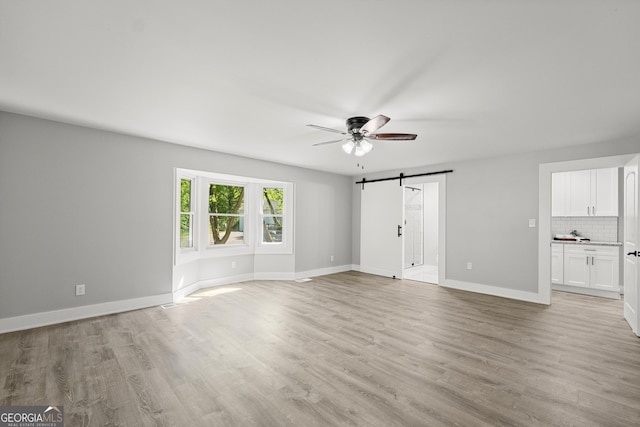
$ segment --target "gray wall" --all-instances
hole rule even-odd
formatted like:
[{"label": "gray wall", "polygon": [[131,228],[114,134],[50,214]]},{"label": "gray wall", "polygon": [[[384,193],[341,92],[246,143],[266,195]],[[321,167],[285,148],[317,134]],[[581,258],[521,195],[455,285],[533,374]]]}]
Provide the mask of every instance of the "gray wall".
[{"label": "gray wall", "polygon": [[435,183],[428,183],[423,184],[424,204],[424,265],[437,265],[438,253],[438,233],[439,229],[438,220],[438,185]]},{"label": "gray wall", "polygon": [[[348,177],[287,166],[24,116],[0,112],[0,318],[140,297],[166,294],[172,292],[174,167],[294,182],[296,187],[295,271],[304,271],[351,264],[352,182]],[[81,283],[88,285],[85,297],[74,297],[74,286]]]},{"label": "gray wall", "polygon": [[[528,228],[528,219],[538,217],[538,164],[640,152],[640,135],[622,140],[576,146],[576,148],[534,152],[523,155],[516,155],[403,170],[396,170],[364,176],[371,179],[397,175],[402,172],[406,175],[450,169],[455,171],[447,175],[446,192],[446,279],[461,281],[531,292],[538,292],[538,228]],[[359,250],[360,186],[354,186],[353,253],[354,265],[359,263]],[[473,270],[466,270],[466,262],[473,262]],[[352,181],[360,180],[363,176],[357,176]]]}]

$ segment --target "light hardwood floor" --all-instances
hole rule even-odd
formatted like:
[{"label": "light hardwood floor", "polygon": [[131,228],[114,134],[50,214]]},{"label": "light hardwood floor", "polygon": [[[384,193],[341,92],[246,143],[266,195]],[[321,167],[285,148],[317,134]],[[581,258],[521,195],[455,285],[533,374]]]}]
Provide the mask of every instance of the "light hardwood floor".
[{"label": "light hardwood floor", "polygon": [[640,425],[640,343],[622,319],[622,302],[555,292],[550,307],[452,290],[420,282],[394,280],[353,272],[314,278],[311,282],[255,281],[204,290],[189,298],[189,302],[167,310],[158,307],[25,331],[0,335],[0,405],[64,405],[67,426],[201,425],[206,426],[388,426],[487,425],[534,426],[538,425],[615,426]]}]

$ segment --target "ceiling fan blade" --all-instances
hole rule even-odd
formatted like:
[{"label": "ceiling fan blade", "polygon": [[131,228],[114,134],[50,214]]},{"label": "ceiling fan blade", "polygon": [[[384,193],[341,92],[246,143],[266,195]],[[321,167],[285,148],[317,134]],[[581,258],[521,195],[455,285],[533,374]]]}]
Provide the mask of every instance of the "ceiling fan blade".
[{"label": "ceiling fan blade", "polygon": [[376,131],[387,123],[391,119],[383,115],[378,115],[370,120],[361,127],[360,133],[365,134],[369,134]]},{"label": "ceiling fan blade", "polygon": [[318,146],[330,144],[345,141],[349,139],[349,138],[345,139],[341,139],[329,141],[317,143],[313,144],[313,146]]},{"label": "ceiling fan blade", "polygon": [[417,136],[416,134],[393,133],[383,133],[379,134],[374,134],[368,135],[365,137],[369,139],[382,140],[415,140]]},{"label": "ceiling fan blade", "polygon": [[338,133],[345,135],[347,135],[347,133],[345,131],[329,128],[311,124],[308,124],[307,126],[322,130],[331,132]]}]

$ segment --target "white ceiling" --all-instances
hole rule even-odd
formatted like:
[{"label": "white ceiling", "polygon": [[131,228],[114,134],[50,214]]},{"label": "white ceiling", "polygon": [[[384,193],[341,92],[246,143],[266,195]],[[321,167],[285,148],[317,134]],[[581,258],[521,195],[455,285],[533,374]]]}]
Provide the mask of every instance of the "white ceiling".
[{"label": "white ceiling", "polygon": [[[640,1],[601,0],[519,1],[322,0],[318,1],[87,0],[28,1],[0,0],[0,109],[208,149],[350,175],[362,174],[356,164],[364,164],[366,172],[409,167],[616,139],[640,133]],[[341,129],[349,116],[386,114],[392,119],[380,132],[418,133],[414,142],[374,142],[376,148],[363,159],[345,155],[337,143],[313,148],[312,144],[340,136],[304,126],[309,123]]]}]

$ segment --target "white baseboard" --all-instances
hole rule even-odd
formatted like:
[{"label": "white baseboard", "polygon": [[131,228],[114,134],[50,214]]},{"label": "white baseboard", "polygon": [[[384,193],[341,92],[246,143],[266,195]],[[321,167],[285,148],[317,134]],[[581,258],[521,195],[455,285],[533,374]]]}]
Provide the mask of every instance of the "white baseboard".
[{"label": "white baseboard", "polygon": [[[507,298],[548,305],[543,296],[538,293],[528,292],[493,286],[476,283],[446,279],[440,280],[439,286],[472,292]],[[353,265],[351,270],[378,275],[386,277],[392,277],[387,271],[378,270],[367,267],[364,268],[359,265]]]},{"label": "white baseboard", "polygon": [[348,271],[354,270],[354,265],[342,265],[340,266],[330,267],[318,269],[304,271],[295,273],[294,279],[296,280],[309,277],[314,277],[332,274]]},{"label": "white baseboard", "polygon": [[201,289],[212,287],[238,283],[255,279],[253,274],[243,274],[239,275],[222,278],[202,280],[202,281],[195,282],[178,290],[173,293],[173,302],[178,302],[189,295]]},{"label": "white baseboard", "polygon": [[238,283],[253,280],[296,280],[302,278],[313,277],[353,270],[354,265],[345,265],[341,266],[331,267],[306,271],[297,273],[283,272],[264,272],[253,274],[248,274],[233,276],[217,279],[211,279],[199,281],[191,284],[174,292],[173,301],[177,302],[201,289]]},{"label": "white baseboard", "polygon": [[167,304],[173,302],[178,302],[187,296],[201,289],[238,283],[253,280],[294,280],[302,278],[319,276],[353,270],[357,270],[359,266],[351,265],[343,265],[334,267],[310,270],[296,273],[284,272],[261,273],[255,274],[246,274],[216,279],[198,281],[176,291],[172,294],[166,294],[83,306],[0,319],[0,334],[39,327],[77,320]]},{"label": "white baseboard", "polygon": [[291,272],[263,272],[254,274],[253,280],[295,280],[295,274]]},{"label": "white baseboard", "polygon": [[609,291],[590,288],[583,288],[574,286],[558,284],[551,284],[551,289],[560,291],[592,296],[607,298],[612,299],[621,299],[620,291]]},{"label": "white baseboard", "polygon": [[58,310],[25,315],[8,318],[0,319],[0,334],[10,332],[40,327],[71,321],[94,317],[144,308],[161,305],[172,301],[172,294],[162,294],[154,296],[137,298],[83,306]]},{"label": "white baseboard", "polygon": [[484,294],[501,297],[525,301],[542,304],[548,304],[540,294],[536,293],[517,290],[487,285],[476,283],[445,279],[438,285],[445,287]]}]

